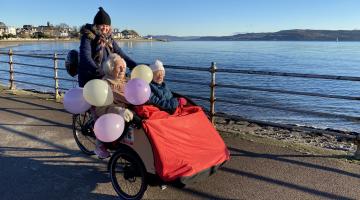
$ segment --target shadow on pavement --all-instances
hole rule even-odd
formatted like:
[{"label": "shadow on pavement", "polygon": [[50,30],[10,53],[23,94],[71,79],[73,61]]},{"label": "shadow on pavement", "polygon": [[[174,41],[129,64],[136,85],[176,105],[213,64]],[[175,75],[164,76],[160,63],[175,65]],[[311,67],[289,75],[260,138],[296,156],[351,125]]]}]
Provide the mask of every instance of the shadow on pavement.
[{"label": "shadow on pavement", "polygon": [[347,197],[330,193],[317,190],[311,188],[298,185],[279,180],[274,179],[259,175],[243,171],[226,167],[222,167],[224,168],[219,169],[225,172],[231,173],[249,178],[258,180],[266,182],[288,188],[297,190],[308,193],[314,195],[330,199],[342,199],[346,200],[349,199],[353,199],[348,197]]},{"label": "shadow on pavement", "polygon": [[[62,123],[56,118],[59,117],[59,113],[51,113],[56,112],[67,113],[61,109],[56,109],[36,103],[29,102],[15,98],[8,98],[0,97],[10,101],[14,101],[14,105],[21,103],[28,104],[30,108],[24,106],[20,109],[15,106],[8,108],[2,107],[0,110],[5,118],[8,113],[19,117],[13,117],[11,122],[4,122],[0,124],[0,133],[6,135],[9,142],[4,140],[0,147],[0,199],[4,200],[23,199],[107,199],[116,199],[115,192],[112,188],[107,188],[105,192],[95,188],[102,184],[109,184],[110,180],[106,168],[106,161],[101,161],[93,157],[82,155],[81,150],[74,150],[68,146],[68,141],[72,139],[72,128],[71,124]],[[39,115],[40,110],[50,110],[47,116]],[[30,119],[31,123],[27,123],[20,120],[25,117]],[[39,134],[39,131],[46,131],[47,135]],[[94,191],[100,192],[105,194],[94,193]]]},{"label": "shadow on pavement", "polygon": [[32,115],[19,112],[13,110],[0,108],[1,111],[6,112],[13,114],[18,115],[32,119],[47,123],[51,124],[55,126],[60,127],[71,128],[71,125],[67,124],[65,124],[51,120],[37,116]]},{"label": "shadow on pavement", "polygon": [[[261,154],[243,150],[238,149],[230,147],[228,147],[230,151],[239,153],[241,154],[236,154],[231,153],[231,156],[237,156],[250,157],[263,158],[270,159],[282,162],[290,163],[291,164],[298,165],[311,168],[332,172],[352,177],[360,178],[360,174],[356,174],[351,172],[344,171],[339,169],[319,165],[295,160],[284,158],[282,157],[316,157],[318,156],[311,155],[285,155],[265,154]],[[320,157],[333,158],[337,158],[340,156],[319,156]],[[342,156],[339,157],[342,158]]]},{"label": "shadow on pavement", "polygon": [[[26,96],[22,96],[16,97],[18,96],[5,97],[1,97],[0,95],[0,99],[3,99],[8,101],[10,100],[15,102],[16,103],[21,103],[26,104],[32,106],[38,107],[44,109],[49,110],[60,111],[58,112],[69,113],[63,109],[57,109],[53,107],[49,106],[41,105],[33,102],[29,102],[34,100],[39,100],[39,98],[37,97]],[[27,99],[28,101],[26,101]],[[29,109],[28,107],[27,109]]]},{"label": "shadow on pavement", "polygon": [[[39,155],[36,160],[31,156],[14,157],[6,155],[3,155],[4,150],[10,150],[6,148],[0,148],[0,164],[1,168],[0,177],[0,189],[1,199],[7,200],[20,199],[84,199],[114,199],[116,196],[91,193],[99,183],[108,183],[110,180],[107,173],[101,172],[95,167],[91,165],[92,163],[74,161],[72,164],[67,161],[55,160],[52,159],[60,159],[56,156],[42,158]],[[47,149],[41,150],[37,148],[35,154],[40,152],[43,153],[47,151]],[[27,153],[33,153],[30,148],[24,149]]]}]

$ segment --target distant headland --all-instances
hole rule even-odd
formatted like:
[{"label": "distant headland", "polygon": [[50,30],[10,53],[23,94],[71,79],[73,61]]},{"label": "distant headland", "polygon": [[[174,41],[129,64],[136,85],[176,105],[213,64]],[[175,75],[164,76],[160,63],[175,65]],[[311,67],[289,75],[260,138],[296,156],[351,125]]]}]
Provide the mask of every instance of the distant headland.
[{"label": "distant headland", "polygon": [[299,29],[295,29],[291,30],[284,30],[276,32],[252,33],[247,33],[237,34],[230,36],[195,36],[183,37],[164,35],[155,36],[157,35],[151,35],[152,38],[169,41],[360,41],[360,30],[321,30]]}]

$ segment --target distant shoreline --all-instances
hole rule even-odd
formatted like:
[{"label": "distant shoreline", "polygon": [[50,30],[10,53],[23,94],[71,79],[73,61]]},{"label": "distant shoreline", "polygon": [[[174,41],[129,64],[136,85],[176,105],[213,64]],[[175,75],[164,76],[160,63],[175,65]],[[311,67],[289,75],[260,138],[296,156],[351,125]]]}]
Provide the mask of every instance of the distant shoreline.
[{"label": "distant shoreline", "polygon": [[[8,43],[25,42],[61,42],[72,42],[79,41],[81,40],[76,38],[66,39],[39,39],[27,38],[23,38],[17,39],[14,38],[10,39],[6,39],[0,40],[0,43]],[[162,41],[157,39],[152,39],[152,40],[140,38],[128,39],[120,39],[114,38],[115,41],[141,41],[141,42],[145,41],[149,42],[156,41]]]},{"label": "distant shoreline", "polygon": [[283,30],[275,32],[266,32],[244,33],[238,33],[233,35],[223,36],[183,36],[161,35],[152,35],[153,38],[171,41],[335,41],[333,42],[353,41],[355,42],[360,41],[360,30],[323,30],[301,29],[291,29],[289,30]]},{"label": "distant shoreline", "polygon": [[71,42],[80,41],[77,39],[12,39],[10,40],[0,40],[0,48],[3,48],[17,46],[23,44],[37,43],[50,42]]},{"label": "distant shoreline", "polygon": [[[0,48],[3,48],[17,46],[22,44],[35,43],[54,42],[80,42],[80,40],[78,39],[11,39],[9,40],[0,40]],[[145,39],[115,39],[115,41],[120,42],[162,42],[159,40],[155,39],[151,40]]]}]

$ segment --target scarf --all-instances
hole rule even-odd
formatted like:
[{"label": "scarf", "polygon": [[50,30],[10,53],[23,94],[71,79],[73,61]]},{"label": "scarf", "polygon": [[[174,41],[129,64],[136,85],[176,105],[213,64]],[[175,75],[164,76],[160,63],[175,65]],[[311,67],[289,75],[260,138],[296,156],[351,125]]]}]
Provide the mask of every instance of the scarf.
[{"label": "scarf", "polygon": [[108,34],[105,35],[101,33],[99,29],[97,29],[96,25],[86,24],[81,29],[80,33],[85,36],[93,42],[95,43],[95,52],[93,56],[93,59],[95,63],[99,66],[101,66],[102,61],[102,59],[103,61],[105,50],[108,55],[113,52],[113,46],[112,31],[110,30]]},{"label": "scarf", "polygon": [[125,90],[125,86],[127,82],[126,79],[112,79],[108,77],[104,77],[103,79],[107,81],[113,93],[114,100],[114,104],[118,105],[118,106],[126,108],[129,103],[126,99],[125,96],[124,92]]}]

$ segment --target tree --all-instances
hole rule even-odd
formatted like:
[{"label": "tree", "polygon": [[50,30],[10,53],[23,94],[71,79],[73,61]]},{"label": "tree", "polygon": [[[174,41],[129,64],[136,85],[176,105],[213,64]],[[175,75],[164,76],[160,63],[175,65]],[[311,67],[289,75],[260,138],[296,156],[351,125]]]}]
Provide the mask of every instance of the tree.
[{"label": "tree", "polygon": [[72,29],[73,32],[78,32],[78,30],[79,30],[77,26],[73,26]]},{"label": "tree", "polygon": [[16,36],[16,35],[9,33],[11,34],[7,34],[7,37],[10,38],[15,38]]},{"label": "tree", "polygon": [[42,32],[35,32],[32,37],[33,38],[38,38],[36,39],[43,38],[47,38],[49,37]]},{"label": "tree", "polygon": [[60,24],[56,26],[56,28],[61,29],[69,29],[70,27],[68,24],[64,23],[60,23]]}]

